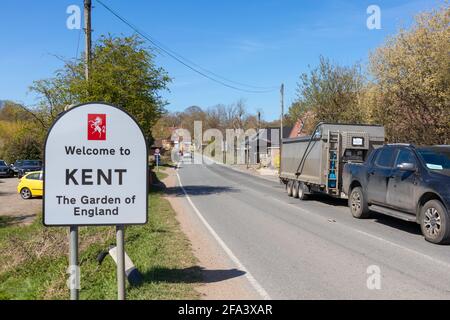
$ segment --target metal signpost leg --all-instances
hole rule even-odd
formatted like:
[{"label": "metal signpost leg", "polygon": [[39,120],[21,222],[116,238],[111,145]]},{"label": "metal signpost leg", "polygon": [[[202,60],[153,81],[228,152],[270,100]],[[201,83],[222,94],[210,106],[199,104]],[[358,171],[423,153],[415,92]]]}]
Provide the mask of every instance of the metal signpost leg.
[{"label": "metal signpost leg", "polygon": [[125,300],[125,265],[124,242],[124,225],[116,225],[117,258],[117,270],[118,292],[118,300]]},{"label": "metal signpost leg", "polygon": [[79,290],[78,285],[79,281],[78,256],[78,226],[70,226],[70,240],[69,247],[70,245],[69,251],[70,259],[69,263],[71,272],[71,279],[76,281],[71,281],[70,286],[71,284],[70,291],[70,300],[79,300]]}]

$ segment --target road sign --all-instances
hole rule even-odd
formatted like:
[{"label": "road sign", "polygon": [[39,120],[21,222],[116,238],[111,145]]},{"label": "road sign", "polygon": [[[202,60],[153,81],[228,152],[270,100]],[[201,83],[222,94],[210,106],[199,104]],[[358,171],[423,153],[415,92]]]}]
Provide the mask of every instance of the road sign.
[{"label": "road sign", "polygon": [[161,149],[157,148],[155,150],[155,155],[159,155],[160,154],[160,150]]},{"label": "road sign", "polygon": [[147,222],[148,194],[148,168],[147,145],[142,131],[134,119],[121,108],[102,103],[89,103],[72,107],[58,118],[50,129],[45,143],[44,198],[43,218],[45,226],[109,225],[143,224]]}]

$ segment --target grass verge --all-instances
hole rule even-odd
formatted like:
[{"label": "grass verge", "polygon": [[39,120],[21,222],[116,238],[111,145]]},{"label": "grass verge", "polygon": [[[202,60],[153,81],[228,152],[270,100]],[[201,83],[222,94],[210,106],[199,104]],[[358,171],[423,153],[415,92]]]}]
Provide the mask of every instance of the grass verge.
[{"label": "grass verge", "polygon": [[[175,217],[175,213],[167,200],[163,198],[162,190],[152,188],[149,197],[149,221],[146,225],[127,227],[125,233],[126,249],[127,253],[143,276],[143,284],[138,287],[131,287],[127,283],[127,299],[198,299],[199,295],[194,288],[201,280],[201,271],[196,265],[196,260],[187,239],[181,231]],[[34,223],[28,226],[5,226],[0,229],[0,299],[68,299],[69,293],[66,284],[67,277],[66,270],[68,263],[68,228],[46,228],[42,226],[41,217],[38,217]],[[82,227],[80,234],[81,299],[115,299],[117,295],[116,278],[116,265],[108,255],[100,266],[96,260],[97,254],[115,243],[115,227]],[[162,180],[167,174],[160,171],[156,176]]]}]

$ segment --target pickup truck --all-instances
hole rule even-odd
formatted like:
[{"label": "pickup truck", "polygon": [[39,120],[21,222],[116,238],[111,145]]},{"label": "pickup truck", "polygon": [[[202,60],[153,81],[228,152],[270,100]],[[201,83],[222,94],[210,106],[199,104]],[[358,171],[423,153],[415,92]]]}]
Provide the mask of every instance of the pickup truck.
[{"label": "pickup truck", "polygon": [[427,241],[439,244],[450,243],[450,145],[424,147],[402,144],[390,144],[374,150],[365,163],[347,163],[343,169],[343,192],[347,194],[350,211],[355,218],[368,218],[373,211],[420,224],[422,233]]}]

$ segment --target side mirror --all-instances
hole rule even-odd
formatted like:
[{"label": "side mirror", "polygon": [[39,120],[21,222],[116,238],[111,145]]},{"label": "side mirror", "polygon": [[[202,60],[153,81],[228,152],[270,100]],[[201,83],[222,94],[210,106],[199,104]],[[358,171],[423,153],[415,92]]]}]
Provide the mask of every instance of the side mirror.
[{"label": "side mirror", "polygon": [[416,168],[415,164],[411,163],[402,163],[397,165],[397,168],[404,171],[415,171],[416,169]]},{"label": "side mirror", "polygon": [[319,139],[320,138],[322,134],[321,135],[321,130],[319,129],[317,129],[314,133],[313,135],[315,139]]}]

